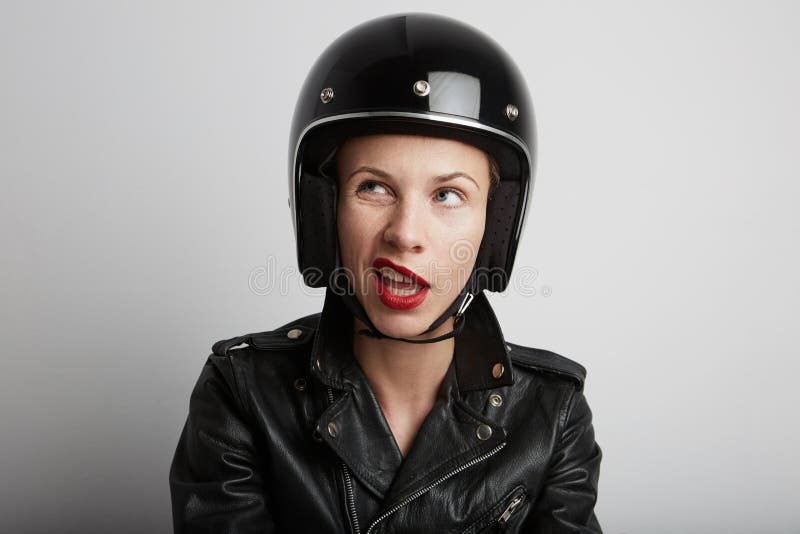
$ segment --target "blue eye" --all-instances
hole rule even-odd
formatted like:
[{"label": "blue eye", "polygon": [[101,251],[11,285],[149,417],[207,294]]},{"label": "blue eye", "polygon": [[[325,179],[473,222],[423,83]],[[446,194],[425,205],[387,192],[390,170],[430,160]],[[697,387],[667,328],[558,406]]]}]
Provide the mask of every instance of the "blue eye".
[{"label": "blue eye", "polygon": [[460,205],[464,199],[462,194],[453,189],[439,189],[434,195],[435,202],[448,207],[454,207]]}]

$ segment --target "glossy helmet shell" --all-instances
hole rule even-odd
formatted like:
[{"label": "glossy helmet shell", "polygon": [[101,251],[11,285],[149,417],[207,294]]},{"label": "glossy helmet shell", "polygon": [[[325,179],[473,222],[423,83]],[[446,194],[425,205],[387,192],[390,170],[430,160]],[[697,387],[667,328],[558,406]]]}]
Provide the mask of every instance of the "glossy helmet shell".
[{"label": "glossy helmet shell", "polygon": [[349,137],[378,133],[397,133],[447,137],[477,146],[492,154],[498,163],[501,180],[488,201],[485,232],[473,273],[472,290],[503,291],[507,286],[524,223],[533,184],[536,142],[534,112],[525,80],[507,53],[488,36],[465,24],[445,17],[426,14],[402,14],[373,19],[346,32],[328,47],[312,67],[299,94],[293,118],[289,150],[289,199],[297,245],[298,263],[306,284],[312,287],[327,287],[339,264],[336,218],[336,178],[330,171],[330,159],[337,146]]}]

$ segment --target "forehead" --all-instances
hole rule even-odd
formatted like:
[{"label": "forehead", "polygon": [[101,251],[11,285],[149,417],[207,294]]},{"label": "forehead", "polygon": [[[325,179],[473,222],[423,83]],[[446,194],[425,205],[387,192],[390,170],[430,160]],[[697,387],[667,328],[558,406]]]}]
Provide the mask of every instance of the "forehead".
[{"label": "forehead", "polygon": [[414,135],[381,134],[349,138],[339,147],[336,160],[341,175],[361,166],[369,166],[378,167],[388,173],[429,173],[433,174],[450,173],[456,171],[466,172],[480,176],[485,174],[488,180],[489,165],[487,155],[483,150],[465,143],[445,138]]}]

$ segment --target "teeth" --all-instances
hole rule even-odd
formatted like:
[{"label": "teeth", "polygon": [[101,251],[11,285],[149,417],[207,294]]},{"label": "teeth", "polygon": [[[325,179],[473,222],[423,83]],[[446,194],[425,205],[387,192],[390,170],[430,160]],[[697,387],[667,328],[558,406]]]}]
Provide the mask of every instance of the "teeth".
[{"label": "teeth", "polygon": [[414,287],[416,288],[408,289],[399,289],[391,290],[392,293],[399,296],[406,296],[414,294],[420,291],[422,289],[418,286]]},{"label": "teeth", "polygon": [[423,286],[411,278],[400,273],[388,266],[384,266],[379,271],[381,276],[386,279],[399,283],[409,284],[411,287],[387,287],[387,290],[393,294],[401,297],[415,294],[423,290]]},{"label": "teeth", "polygon": [[408,283],[416,283],[411,278],[400,273],[389,267],[385,266],[379,270],[382,276],[394,281]]}]

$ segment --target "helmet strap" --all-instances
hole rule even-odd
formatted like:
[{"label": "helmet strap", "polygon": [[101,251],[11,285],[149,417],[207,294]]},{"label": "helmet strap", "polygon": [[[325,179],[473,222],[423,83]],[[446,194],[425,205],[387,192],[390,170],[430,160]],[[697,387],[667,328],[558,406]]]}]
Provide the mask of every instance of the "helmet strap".
[{"label": "helmet strap", "polygon": [[389,336],[379,331],[372,322],[361,304],[354,295],[349,286],[347,291],[340,295],[343,302],[352,315],[365,324],[368,328],[359,330],[358,334],[377,339],[388,339],[415,344],[425,344],[439,342],[456,336],[463,328],[465,321],[464,313],[474,298],[473,287],[473,275],[469,280],[460,293],[453,302],[421,335],[431,332],[443,324],[446,320],[455,315],[454,326],[450,332],[428,339],[412,339]]}]

